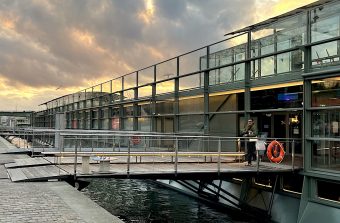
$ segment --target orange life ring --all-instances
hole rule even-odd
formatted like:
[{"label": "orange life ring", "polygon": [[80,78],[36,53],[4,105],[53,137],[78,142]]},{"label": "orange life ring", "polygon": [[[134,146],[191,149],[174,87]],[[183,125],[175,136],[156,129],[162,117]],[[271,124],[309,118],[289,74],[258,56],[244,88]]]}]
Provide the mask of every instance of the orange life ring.
[{"label": "orange life ring", "polygon": [[141,142],[141,138],[138,136],[132,136],[131,139],[131,141],[133,145],[137,145]]},{"label": "orange life ring", "polygon": [[282,161],[284,157],[285,153],[283,145],[279,142],[275,140],[269,144],[269,145],[267,149],[267,156],[271,162],[278,163],[282,162]]}]

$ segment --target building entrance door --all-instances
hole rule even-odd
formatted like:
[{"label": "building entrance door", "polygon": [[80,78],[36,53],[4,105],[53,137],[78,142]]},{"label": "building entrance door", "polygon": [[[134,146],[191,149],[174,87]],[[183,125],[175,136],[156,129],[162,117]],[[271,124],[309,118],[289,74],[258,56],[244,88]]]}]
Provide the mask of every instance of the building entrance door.
[{"label": "building entrance door", "polygon": [[271,113],[261,114],[258,118],[258,122],[257,127],[258,125],[259,134],[265,135],[269,138],[274,138],[283,143],[287,154],[292,153],[292,142],[294,138],[295,153],[300,154],[302,153],[301,144],[302,146],[301,140],[302,132],[301,121],[302,117],[301,112],[279,112],[277,113]]}]

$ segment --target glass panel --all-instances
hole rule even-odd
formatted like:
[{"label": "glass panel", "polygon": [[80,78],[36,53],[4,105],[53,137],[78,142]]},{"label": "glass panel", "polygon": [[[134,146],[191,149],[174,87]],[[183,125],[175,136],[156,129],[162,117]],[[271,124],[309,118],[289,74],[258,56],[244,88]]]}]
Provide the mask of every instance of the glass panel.
[{"label": "glass panel", "polygon": [[138,129],[139,131],[143,131],[147,132],[151,130],[151,123],[150,118],[138,118]]},{"label": "glass panel", "polygon": [[311,11],[311,21],[312,25],[311,29],[312,33],[311,39],[312,37],[312,42],[328,39],[330,38],[339,36],[339,25],[340,5],[338,4],[331,4],[329,5],[321,6]]},{"label": "glass panel", "polygon": [[263,90],[251,91],[251,109],[254,110],[265,109],[288,108],[301,108],[303,99],[303,85],[295,86],[276,88],[271,88],[274,86],[267,86],[267,90],[265,85]]},{"label": "glass panel", "polygon": [[167,81],[159,83],[156,86],[156,94],[157,94],[170,93],[168,92],[173,93],[174,91],[174,80],[169,80],[171,81]]},{"label": "glass panel", "polygon": [[270,56],[272,57],[268,57],[261,59],[261,70],[260,72],[261,76],[265,76],[274,74],[274,56]]},{"label": "glass panel", "polygon": [[189,89],[202,87],[203,85],[202,79],[203,73],[199,73],[201,74],[189,75],[191,76],[181,77],[179,80],[179,91]]},{"label": "glass panel", "polygon": [[152,96],[152,86],[147,86],[139,88],[138,89],[138,96],[139,98],[144,97],[148,97]]},{"label": "glass panel", "polygon": [[151,115],[152,105],[151,101],[150,103],[139,104],[138,107],[138,116],[147,116]]},{"label": "glass panel", "polygon": [[[306,39],[306,17],[305,13],[301,13],[295,16],[286,19],[282,19],[277,22],[272,23],[254,32],[252,32],[252,57],[266,54],[275,52],[275,47],[277,47],[277,50],[282,50],[301,45],[305,43]],[[255,49],[260,49],[260,52]]]},{"label": "glass panel", "polygon": [[325,137],[329,138],[332,137],[336,137],[336,138],[340,137],[340,124],[340,109],[336,109],[338,110],[329,110],[313,111],[312,114],[312,135],[315,137]]},{"label": "glass panel", "polygon": [[340,64],[339,57],[339,42],[337,41],[327,43],[323,44],[314,46],[312,46],[312,64],[313,68],[326,67],[334,65],[338,65]]},{"label": "glass panel", "polygon": [[312,106],[315,107],[335,106],[339,106],[340,104],[340,77],[334,77],[336,78],[331,78],[319,80],[316,80],[312,81]]},{"label": "glass panel", "polygon": [[[242,48],[243,46],[245,44],[239,45],[242,43],[247,43],[247,35],[241,35],[243,36],[239,36],[232,39],[226,40],[224,41],[210,46],[209,65],[210,69],[211,68],[224,65],[229,64],[235,61],[235,52],[237,52],[240,47]],[[205,60],[206,57],[205,56],[201,58]]]},{"label": "glass panel", "polygon": [[[213,114],[209,116],[209,133],[211,133],[215,135],[220,135],[230,137],[235,137],[239,136],[238,129],[237,131],[238,121],[238,115],[236,114]],[[236,145],[235,141],[232,143],[234,147],[228,147],[231,148],[235,148],[233,151],[236,151]]]},{"label": "glass panel", "polygon": [[303,179],[304,177],[300,175],[294,175],[294,177],[288,176],[282,176],[283,188],[284,191],[299,193],[302,193],[303,181]]},{"label": "glass panel", "polygon": [[117,92],[115,94],[114,92],[111,96],[111,102],[116,102],[120,101],[120,97],[121,93]]},{"label": "glass panel", "polygon": [[244,93],[240,93],[238,94],[232,94],[218,95],[214,95],[209,97],[209,112],[214,112],[233,111],[242,110],[244,101]]},{"label": "glass panel", "polygon": [[120,113],[120,109],[117,107],[113,107],[111,110],[111,117],[119,117]]},{"label": "glass panel", "polygon": [[100,105],[99,101],[100,103],[100,101],[98,97],[93,99],[92,98],[92,103],[93,107],[96,107]]},{"label": "glass panel", "polygon": [[100,119],[101,125],[100,129],[104,129],[105,130],[109,129],[109,119],[102,119],[101,121]]},{"label": "glass panel", "polygon": [[156,114],[158,115],[173,114],[174,112],[174,100],[172,99],[168,99],[170,100],[162,101],[157,101],[156,104]]},{"label": "glass panel", "polygon": [[132,74],[125,75],[124,78],[124,89],[133,88],[131,87],[136,87],[136,73],[132,73]]},{"label": "glass panel", "polygon": [[[229,83],[233,81],[233,66],[229,66],[231,67],[227,67],[210,71],[209,74],[209,85],[216,85],[220,84]],[[203,78],[201,82],[203,83]]]},{"label": "glass panel", "polygon": [[87,88],[89,89],[85,89],[85,93],[86,91],[85,95],[86,99],[91,99],[92,97],[92,88]]},{"label": "glass panel", "polygon": [[112,92],[114,92],[121,91],[122,89],[122,79],[120,76],[120,78],[112,80]]},{"label": "glass panel", "polygon": [[127,91],[123,91],[124,99],[125,100],[135,99],[134,98],[134,90],[125,90]]},{"label": "glass panel", "polygon": [[340,202],[340,189],[339,191],[340,186],[339,182],[330,182],[318,180],[317,183],[317,193],[320,198],[338,202]]},{"label": "glass panel", "polygon": [[181,99],[179,101],[179,112],[183,114],[184,113],[197,113],[204,112],[204,100],[203,96],[199,97],[198,96],[196,97],[192,97]]},{"label": "glass panel", "polygon": [[203,115],[186,115],[182,116],[179,116],[179,131],[182,132],[203,132],[204,128],[204,122]]},{"label": "glass panel", "polygon": [[85,90],[81,90],[83,91],[79,92],[79,100],[81,101],[86,99],[86,91]]},{"label": "glass panel", "polygon": [[115,117],[111,119],[111,129],[114,130],[119,130],[120,128],[120,121],[119,117]]},{"label": "glass panel", "polygon": [[245,63],[241,63],[243,64],[239,64],[235,66],[234,75],[234,81],[244,80],[245,74]]},{"label": "glass panel", "polygon": [[129,116],[133,116],[133,106],[131,105],[129,106],[124,106],[123,111],[123,115],[124,117]]},{"label": "glass panel", "polygon": [[313,148],[312,157],[312,167],[331,170],[340,171],[340,142],[336,141],[326,140],[314,140],[312,144],[312,150]]},{"label": "glass panel", "polygon": [[125,118],[123,119],[124,127],[123,129],[126,130],[133,130],[133,118]]},{"label": "glass panel", "polygon": [[207,52],[206,48],[203,48],[203,49],[192,52],[188,54],[184,55],[179,58],[179,69],[180,75],[186,74],[198,71],[204,69],[206,69],[206,63],[201,63],[201,58],[204,56],[206,56],[206,52]]},{"label": "glass panel", "polygon": [[166,62],[159,64],[155,67],[157,67],[156,74],[156,79],[157,81],[167,79],[173,77],[177,75],[177,58],[170,60]]},{"label": "glass panel", "polygon": [[156,123],[156,130],[157,132],[166,133],[170,133],[174,132],[174,117],[164,116],[157,116],[155,117]]},{"label": "glass panel", "polygon": [[149,67],[151,68],[148,68],[138,71],[138,86],[154,82],[154,67]]}]

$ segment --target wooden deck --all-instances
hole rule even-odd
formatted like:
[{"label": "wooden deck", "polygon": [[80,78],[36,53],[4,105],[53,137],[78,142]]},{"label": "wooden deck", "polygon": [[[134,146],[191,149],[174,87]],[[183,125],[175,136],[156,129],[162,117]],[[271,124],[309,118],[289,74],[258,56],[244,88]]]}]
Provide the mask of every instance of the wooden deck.
[{"label": "wooden deck", "polygon": [[[197,179],[207,177],[215,178],[223,176],[231,176],[238,177],[262,174],[290,174],[295,171],[299,170],[299,168],[292,169],[290,165],[267,163],[261,163],[258,169],[256,165],[250,166],[245,166],[243,162],[237,162],[229,160],[224,160],[219,165],[216,161],[206,162],[201,159],[187,157],[184,161],[177,163],[177,171],[175,164],[169,161],[159,160],[152,162],[151,157],[142,157],[146,162],[136,162],[127,164],[122,158],[119,159],[111,157],[111,162],[109,159],[109,166],[107,170],[101,171],[99,162],[92,159],[86,172],[84,172],[81,163],[81,158],[79,158],[76,166],[77,172],[77,178],[90,178],[94,177],[98,178],[102,177],[121,178],[156,179],[174,179],[178,178],[193,179]],[[15,159],[13,163],[6,164],[5,166],[12,182],[29,181],[45,181],[55,179],[63,179],[74,176],[74,157],[69,157],[56,159],[53,157],[41,157],[37,158]]]}]

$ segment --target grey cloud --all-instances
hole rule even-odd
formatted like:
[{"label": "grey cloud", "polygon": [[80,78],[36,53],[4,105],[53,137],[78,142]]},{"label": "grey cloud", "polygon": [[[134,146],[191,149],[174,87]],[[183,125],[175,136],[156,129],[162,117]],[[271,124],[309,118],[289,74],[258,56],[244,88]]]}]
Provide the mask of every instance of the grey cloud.
[{"label": "grey cloud", "polygon": [[[146,52],[146,47],[151,47],[161,52],[167,58],[223,38],[223,34],[231,28],[236,28],[238,23],[251,21],[251,11],[255,1],[239,0],[225,1],[221,0],[211,1],[173,1],[159,0],[155,2],[156,13],[153,23],[146,25],[138,18],[138,13],[144,10],[144,3],[140,1],[127,0],[121,1],[94,1],[88,0],[62,1],[58,0],[48,1],[47,6],[36,1],[2,1],[0,9],[0,14],[11,13],[18,17],[16,31],[25,38],[10,42],[0,37],[0,46],[7,46],[0,49],[1,54],[0,58],[1,62],[0,73],[13,82],[18,82],[30,86],[78,86],[91,79],[102,77],[109,74],[113,76],[121,75],[129,72],[122,64],[126,64],[132,68],[137,69],[159,62],[158,58]],[[70,38],[70,32],[73,28],[93,34],[98,45],[107,52],[95,52],[76,43]],[[30,41],[34,42],[47,51],[42,51],[31,46]],[[198,10],[191,10],[190,6]]]}]

